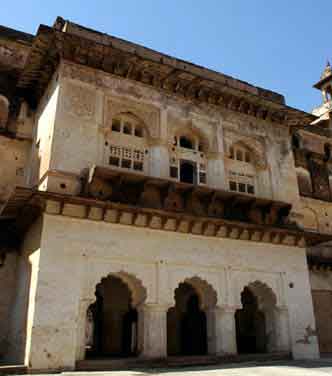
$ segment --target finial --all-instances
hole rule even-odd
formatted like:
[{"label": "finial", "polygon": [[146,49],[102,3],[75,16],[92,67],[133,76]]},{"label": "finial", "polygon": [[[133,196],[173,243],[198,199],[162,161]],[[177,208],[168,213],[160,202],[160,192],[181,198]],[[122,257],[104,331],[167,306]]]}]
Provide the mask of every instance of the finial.
[{"label": "finial", "polygon": [[327,61],[326,66],[321,76],[321,79],[323,79],[327,77],[332,75],[332,71],[330,61],[328,58]]}]

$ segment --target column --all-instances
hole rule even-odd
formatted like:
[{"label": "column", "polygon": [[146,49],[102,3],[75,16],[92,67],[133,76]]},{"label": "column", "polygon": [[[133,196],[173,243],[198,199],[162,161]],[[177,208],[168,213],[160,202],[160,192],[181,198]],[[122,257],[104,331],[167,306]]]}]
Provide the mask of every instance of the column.
[{"label": "column", "polygon": [[216,334],[216,319],[218,308],[210,308],[205,311],[207,322],[207,351],[209,355],[214,355],[217,353],[216,346],[217,337]]},{"label": "column", "polygon": [[289,324],[288,311],[287,307],[282,306],[284,307],[277,307],[275,310],[276,332],[276,343],[277,351],[290,351],[290,337]]},{"label": "column", "polygon": [[224,157],[222,153],[208,153],[207,156],[208,160],[207,173],[207,182],[209,186],[214,188],[221,189],[227,189],[226,184],[227,180],[225,176]]},{"label": "column", "polygon": [[237,307],[225,307],[215,308],[215,353],[218,355],[222,355],[237,354],[236,334],[235,319],[235,314]]},{"label": "column", "polygon": [[157,177],[165,178],[169,178],[169,159],[168,146],[160,140],[154,140],[154,142],[150,144],[150,149],[149,147],[150,155],[150,168],[149,175]]},{"label": "column", "polygon": [[145,304],[138,308],[138,347],[140,355],[145,358],[163,358],[167,356],[167,312],[169,307],[165,305],[149,304]]},{"label": "column", "polygon": [[79,304],[79,308],[77,321],[76,344],[76,361],[85,359],[86,334],[87,324],[87,313],[88,307],[95,301],[91,300],[81,300]]}]

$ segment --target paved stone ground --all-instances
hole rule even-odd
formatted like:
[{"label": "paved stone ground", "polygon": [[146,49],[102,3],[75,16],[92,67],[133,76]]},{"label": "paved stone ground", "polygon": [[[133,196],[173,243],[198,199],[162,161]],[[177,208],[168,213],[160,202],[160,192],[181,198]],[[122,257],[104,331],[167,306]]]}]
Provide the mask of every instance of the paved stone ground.
[{"label": "paved stone ground", "polygon": [[[154,376],[158,375],[163,376],[233,376],[313,376],[332,375],[332,359],[325,359],[317,361],[296,361],[280,362],[262,363],[258,364],[253,362],[238,364],[231,364],[215,367],[188,367],[180,369],[176,368],[168,369],[157,369],[133,371],[92,372],[67,372],[60,374],[64,376],[150,376]],[[50,376],[48,375],[38,375],[41,376]]]}]

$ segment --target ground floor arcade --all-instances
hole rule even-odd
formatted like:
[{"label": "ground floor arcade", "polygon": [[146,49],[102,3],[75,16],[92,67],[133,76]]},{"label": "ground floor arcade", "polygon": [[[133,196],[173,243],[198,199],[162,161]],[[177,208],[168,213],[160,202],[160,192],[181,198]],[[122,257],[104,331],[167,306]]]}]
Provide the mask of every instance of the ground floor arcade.
[{"label": "ground floor arcade", "polygon": [[204,237],[195,235],[100,222],[48,214],[44,214],[41,220],[35,223],[27,233],[17,268],[20,290],[13,303],[9,334],[10,356],[33,369],[74,369],[77,362],[86,359],[135,357],[149,359],[164,358],[170,356],[222,355],[256,353],[291,352],[295,358],[315,358],[319,357],[306,257],[304,248],[282,244],[270,244],[254,241]]}]

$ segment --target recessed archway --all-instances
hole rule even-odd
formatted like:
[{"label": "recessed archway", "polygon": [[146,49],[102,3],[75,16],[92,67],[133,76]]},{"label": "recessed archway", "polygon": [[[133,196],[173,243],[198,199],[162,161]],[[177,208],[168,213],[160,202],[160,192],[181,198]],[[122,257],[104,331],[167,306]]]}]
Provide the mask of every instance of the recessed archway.
[{"label": "recessed archway", "polygon": [[201,303],[197,292],[194,287],[185,282],[179,285],[175,292],[175,306],[170,308],[167,314],[167,351],[169,356],[184,355],[207,355],[207,320],[205,312],[201,308]]},{"label": "recessed archway", "polygon": [[167,315],[167,352],[169,356],[188,356],[213,354],[214,349],[214,343],[211,343],[216,334],[213,329],[213,319],[210,312],[214,311],[217,304],[217,294],[213,287],[208,283],[195,275],[195,277],[184,279],[177,287],[174,292],[174,298],[175,302],[174,306],[169,309]]},{"label": "recessed archway", "polygon": [[244,288],[241,294],[241,298],[242,308],[236,311],[235,315],[236,333],[237,349],[239,354],[258,353],[264,353],[276,350],[276,297],[272,290],[266,285],[258,281],[250,284]]},{"label": "recessed archway", "polygon": [[145,300],[146,296],[146,292],[142,285],[133,277],[124,273],[119,273],[102,279],[100,283],[96,285],[95,296],[95,302],[88,307],[87,314],[85,350],[86,350],[86,358],[115,357],[132,357],[138,355],[138,314],[137,306]]}]

